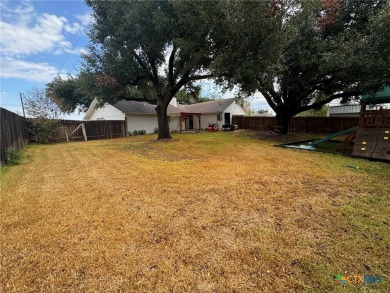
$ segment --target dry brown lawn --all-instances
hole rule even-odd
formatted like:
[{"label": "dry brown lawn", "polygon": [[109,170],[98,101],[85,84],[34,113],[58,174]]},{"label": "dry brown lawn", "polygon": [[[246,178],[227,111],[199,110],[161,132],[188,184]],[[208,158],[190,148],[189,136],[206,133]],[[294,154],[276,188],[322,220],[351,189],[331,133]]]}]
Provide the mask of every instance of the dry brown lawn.
[{"label": "dry brown lawn", "polygon": [[[0,262],[0,292],[313,292],[390,292],[390,164],[320,153],[273,147],[277,138],[259,139],[256,133],[237,132],[230,133],[177,134],[172,142],[153,142],[154,135],[108,140],[30,146],[25,149],[21,164],[1,169]],[[343,288],[333,280],[338,273],[346,275],[363,274],[381,275],[382,284],[348,284]]]}]

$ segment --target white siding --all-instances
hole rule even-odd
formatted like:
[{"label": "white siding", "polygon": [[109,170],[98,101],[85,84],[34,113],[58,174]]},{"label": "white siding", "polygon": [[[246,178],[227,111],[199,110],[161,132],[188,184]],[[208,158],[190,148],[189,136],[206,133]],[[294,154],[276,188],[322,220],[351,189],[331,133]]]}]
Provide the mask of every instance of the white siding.
[{"label": "white siding", "polygon": [[169,127],[170,131],[179,131],[179,124],[178,120],[179,121],[178,117],[170,117]]},{"label": "white siding", "polygon": [[224,124],[225,124],[224,117],[224,113],[230,113],[230,125],[232,122],[232,116],[235,115],[246,115],[246,113],[242,107],[236,103],[234,102],[225,109],[222,115],[222,117],[223,121],[220,121]]},{"label": "white siding", "polygon": [[[210,124],[217,124],[219,128],[222,128],[222,125],[225,125],[225,113],[229,113],[230,115],[230,123],[232,123],[232,116],[235,115],[246,115],[246,113],[243,108],[239,105],[234,102],[226,108],[221,114],[220,112],[222,120],[220,121],[217,120],[218,113],[212,114],[202,114],[201,117],[201,128],[203,129],[207,128]],[[197,129],[198,127],[198,121],[197,117],[194,117],[194,128]]]},{"label": "white siding", "polygon": [[[203,129],[207,128],[210,124],[217,124],[220,129],[224,123],[222,119],[222,121],[217,121],[217,116],[218,114],[214,113],[216,114],[202,114],[201,117],[201,128]],[[194,128],[198,129],[198,118],[196,117],[194,117]]]},{"label": "white siding", "polygon": [[354,116],[358,117],[359,115],[360,109],[360,105],[343,105],[339,106],[330,106],[328,109],[328,116],[341,116],[339,117],[348,116]]},{"label": "white siding", "polygon": [[128,114],[126,115],[127,123],[127,131],[141,130],[145,130],[147,134],[148,133],[154,133],[154,129],[158,126],[157,115],[153,114]]},{"label": "white siding", "polygon": [[114,120],[125,120],[125,114],[123,113],[119,110],[112,106],[108,104],[101,108],[95,108],[91,115],[87,120]]},{"label": "white siding", "polygon": [[[201,129],[205,129],[211,124],[217,124],[219,128],[222,128],[222,125],[225,125],[225,113],[229,113],[230,115],[230,123],[232,123],[232,116],[235,115],[246,115],[246,113],[242,107],[234,102],[226,108],[222,113],[202,114],[201,117]],[[193,117],[193,128],[197,130],[198,128],[199,130],[199,123],[198,119],[195,114]],[[220,114],[222,119],[221,121],[217,121],[218,115],[219,114]],[[188,118],[186,124],[187,130],[189,126],[189,123]],[[184,129],[184,122],[183,124],[183,131]]]}]

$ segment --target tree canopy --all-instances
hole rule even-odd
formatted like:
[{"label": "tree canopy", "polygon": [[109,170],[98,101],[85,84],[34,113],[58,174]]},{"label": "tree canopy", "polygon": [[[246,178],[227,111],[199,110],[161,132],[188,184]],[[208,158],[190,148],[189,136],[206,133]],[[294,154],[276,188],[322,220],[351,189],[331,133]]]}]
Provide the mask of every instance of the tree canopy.
[{"label": "tree canopy", "polygon": [[[171,100],[184,86],[186,90],[196,88],[194,82],[204,79],[213,78],[227,71],[217,64],[228,66],[227,58],[219,58],[226,52],[235,52],[235,42],[231,41],[230,29],[239,26],[242,30],[235,30],[234,40],[240,39],[244,42],[246,33],[254,25],[266,28],[262,25],[264,17],[251,18],[252,23],[243,22],[241,18],[251,11],[257,11],[257,15],[261,16],[267,2],[261,1],[246,2],[234,1],[172,1],[168,0],[158,1],[103,1],[87,0],[86,3],[92,8],[94,20],[89,32],[90,44],[87,52],[83,57],[85,61],[80,74],[76,79],[65,80],[58,78],[48,85],[48,93],[65,109],[73,110],[77,105],[88,106],[92,97],[97,97],[103,102],[113,103],[121,99],[146,101],[157,104],[156,108],[159,130],[158,139],[170,138],[166,108]],[[252,35],[252,39],[245,40],[245,47],[253,42],[260,43],[262,39]],[[235,59],[240,60],[240,56],[236,54]]]},{"label": "tree canopy", "polygon": [[170,138],[169,128],[167,116],[167,107],[170,101],[183,86],[191,87],[194,81],[212,77],[211,67],[219,46],[215,28],[218,26],[217,2],[191,1],[101,1],[86,0],[86,2],[93,10],[93,23],[88,35],[91,41],[87,52],[84,56],[85,62],[81,72],[92,81],[93,86],[89,92],[105,102],[115,102],[123,99],[149,101],[157,104],[156,110],[158,117],[159,139]]},{"label": "tree canopy", "polygon": [[[381,36],[388,34],[381,25],[382,21],[388,24],[388,8],[389,4],[385,1],[323,0],[287,0],[273,2],[280,4],[271,16],[275,29],[265,39],[270,38],[277,41],[272,51],[272,62],[265,64],[263,58],[257,53],[261,50],[255,46],[245,46],[243,50],[246,54],[240,54],[246,60],[230,64],[228,72],[222,80],[232,86],[239,84],[242,91],[249,94],[258,91],[264,96],[270,106],[275,112],[282,132],[287,134],[288,124],[291,117],[299,113],[312,109],[317,109],[337,98],[350,98],[358,96],[364,92],[377,90],[390,81],[388,77],[390,67],[388,54],[383,57],[381,48],[386,41]],[[261,35],[262,31],[257,33],[254,27],[253,35]],[[229,58],[230,62],[235,59]]]},{"label": "tree canopy", "polygon": [[373,93],[390,83],[390,3],[385,0],[278,0],[256,1],[107,1],[85,0],[93,11],[93,22],[89,32],[90,42],[79,76],[64,80],[59,77],[48,84],[47,92],[64,110],[71,111],[79,107],[88,107],[92,97],[98,97],[102,103],[114,103],[122,99],[146,101],[157,104],[156,108],[159,130],[158,139],[170,138],[167,111],[168,104],[175,95],[184,97],[197,96],[197,81],[211,78],[227,88],[239,87],[244,96],[259,91],[274,111],[282,132],[286,134],[290,117],[311,109],[318,109],[333,100],[340,98],[347,100],[365,93]]}]

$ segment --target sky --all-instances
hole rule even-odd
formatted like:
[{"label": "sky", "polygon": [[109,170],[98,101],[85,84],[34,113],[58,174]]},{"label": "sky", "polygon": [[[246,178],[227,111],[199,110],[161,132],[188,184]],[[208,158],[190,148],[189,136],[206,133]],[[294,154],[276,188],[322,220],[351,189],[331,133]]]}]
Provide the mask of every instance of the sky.
[{"label": "sky", "polygon": [[[88,41],[87,33],[91,18],[91,10],[82,0],[48,0],[44,1],[28,0],[23,1],[5,0],[0,0],[0,84],[0,106],[14,112],[21,114],[22,110],[20,98],[20,93],[27,94],[32,88],[42,88],[57,76],[77,75],[82,61],[80,54],[84,52]],[[235,96],[233,92],[224,93],[210,81],[205,81],[203,85],[202,94],[206,96],[214,96],[228,98]],[[248,99],[253,110],[270,109],[264,98],[258,94]],[[72,119],[82,119],[83,114],[74,113],[63,118]]]}]

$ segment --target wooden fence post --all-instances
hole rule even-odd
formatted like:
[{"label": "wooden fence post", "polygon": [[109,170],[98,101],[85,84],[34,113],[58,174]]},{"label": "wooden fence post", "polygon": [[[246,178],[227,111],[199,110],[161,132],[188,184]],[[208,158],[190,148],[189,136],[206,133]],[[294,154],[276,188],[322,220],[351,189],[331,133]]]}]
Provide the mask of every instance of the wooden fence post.
[{"label": "wooden fence post", "polygon": [[87,141],[87,136],[86,132],[85,125],[86,124],[82,123],[82,131],[84,138],[85,141]]},{"label": "wooden fence post", "polygon": [[108,124],[109,122],[109,130],[110,138],[113,138],[112,130],[111,123],[109,120]]}]

